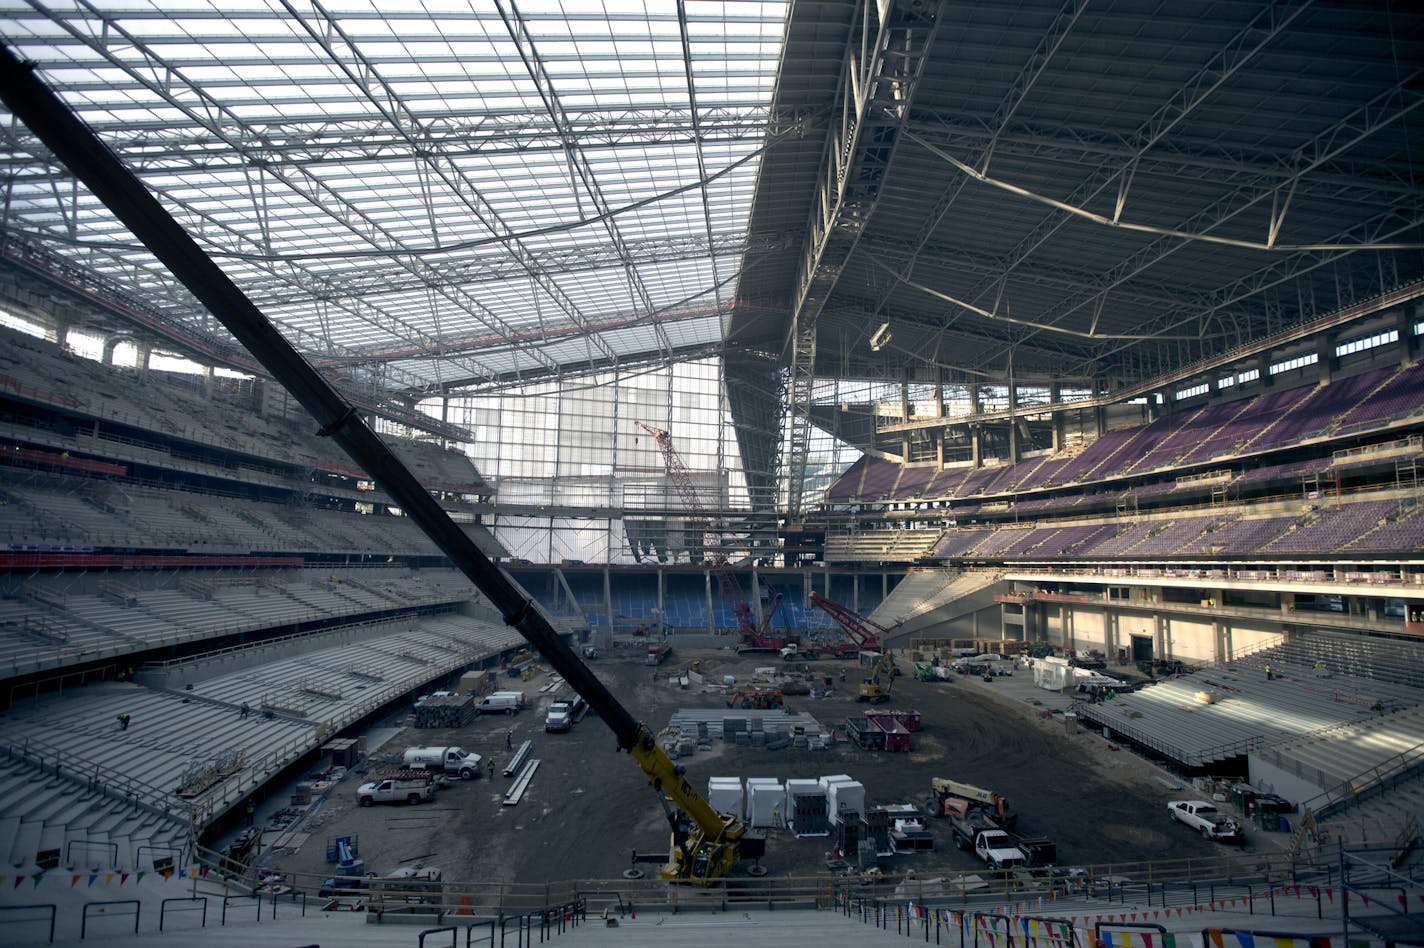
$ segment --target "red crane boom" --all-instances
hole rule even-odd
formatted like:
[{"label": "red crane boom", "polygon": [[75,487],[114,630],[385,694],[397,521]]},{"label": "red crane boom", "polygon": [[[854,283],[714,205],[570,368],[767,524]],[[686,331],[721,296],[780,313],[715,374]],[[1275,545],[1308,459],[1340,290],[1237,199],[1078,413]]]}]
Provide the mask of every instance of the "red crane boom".
[{"label": "red crane boom", "polygon": [[851,609],[839,603],[822,596],[813,590],[807,595],[807,601],[813,606],[827,613],[840,625],[857,651],[883,651],[885,647],[881,638],[890,636],[892,630],[881,625]]}]

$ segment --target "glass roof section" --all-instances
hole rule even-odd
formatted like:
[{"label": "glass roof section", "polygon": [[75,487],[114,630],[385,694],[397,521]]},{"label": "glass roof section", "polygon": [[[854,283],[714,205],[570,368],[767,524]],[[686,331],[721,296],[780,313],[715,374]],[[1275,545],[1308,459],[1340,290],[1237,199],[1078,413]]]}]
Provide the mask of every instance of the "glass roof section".
[{"label": "glass roof section", "polygon": [[[767,131],[789,0],[425,0],[400,5],[348,0],[24,3],[0,0],[0,34],[98,133],[265,313],[308,356],[393,389],[516,382],[635,361],[703,356],[720,345],[736,289],[752,194]],[[75,263],[139,294],[170,324],[201,337],[222,336],[219,328],[144,249],[16,123],[7,121],[0,133],[10,189],[3,225],[8,241]]]}]

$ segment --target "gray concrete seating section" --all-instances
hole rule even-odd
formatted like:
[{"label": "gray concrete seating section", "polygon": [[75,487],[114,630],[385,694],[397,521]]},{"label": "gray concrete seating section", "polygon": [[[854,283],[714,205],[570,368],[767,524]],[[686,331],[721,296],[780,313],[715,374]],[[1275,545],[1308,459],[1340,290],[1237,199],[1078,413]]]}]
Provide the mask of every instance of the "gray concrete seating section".
[{"label": "gray concrete seating section", "polygon": [[[117,839],[112,830],[92,831],[93,784],[142,784],[144,804],[175,815],[173,820],[156,819],[142,838],[154,844],[177,826],[182,839],[187,826],[176,820],[189,804],[177,791],[187,775],[220,759],[242,762],[235,775],[195,800],[201,823],[240,801],[252,787],[313,748],[328,734],[379,706],[469,664],[513,648],[522,641],[517,631],[497,622],[450,614],[366,627],[363,640],[345,642],[207,677],[183,690],[150,688],[135,684],[106,683],[20,703],[0,720],[0,740],[10,747],[27,747],[79,780],[56,777],[44,794],[34,795],[34,773],[26,781],[0,781],[0,850],[14,863],[33,866],[37,852],[56,840],[85,839],[96,845]],[[137,841],[125,838],[119,859],[130,869]],[[49,801],[32,806],[6,795],[9,788],[19,796],[24,783],[27,795]],[[129,713],[130,727],[120,730],[117,717]],[[246,718],[239,712],[243,702],[251,709]],[[260,657],[262,645],[248,650]]]},{"label": "gray concrete seating section", "polygon": [[1424,739],[1424,707],[1416,705],[1393,712],[1368,716],[1306,734],[1288,737],[1261,753],[1266,760],[1324,789],[1355,782],[1372,771],[1406,756],[1424,759],[1424,749],[1419,748]]},{"label": "gray concrete seating section", "polygon": [[870,562],[893,561],[907,562],[930,556],[943,532],[941,527],[898,530],[875,530],[836,534],[828,533],[826,537],[825,556],[828,561],[859,561]]},{"label": "gray concrete seating section", "polygon": [[47,850],[58,850],[62,866],[79,870],[115,870],[127,867],[151,867],[153,857],[187,849],[188,826],[178,817],[156,813],[79,775],[18,756],[10,756],[0,760],[0,854],[9,870],[31,873],[36,867],[35,854]]},{"label": "gray concrete seating section", "polygon": [[1398,840],[1402,828],[1420,825],[1424,820],[1424,774],[1416,774],[1380,793],[1369,794],[1356,799],[1346,808],[1326,816],[1317,824],[1327,832],[1327,838],[1322,842],[1328,847],[1327,852],[1333,851],[1337,841],[1347,846],[1386,846],[1394,844]]},{"label": "gray concrete seating section", "polygon": [[[1376,714],[1372,708],[1377,700],[1391,707],[1412,707],[1424,701],[1424,690],[1383,681],[1338,674],[1329,679],[1317,677],[1312,666],[1294,663],[1282,651],[1266,650],[1240,660],[1160,682],[1106,703],[1082,706],[1084,717],[1191,766],[1205,765],[1298,736],[1319,733],[1323,729],[1356,722]],[[1215,703],[1204,703],[1196,696],[1204,692],[1215,696]],[[1268,681],[1264,669],[1268,662],[1277,678]]]},{"label": "gray concrete seating section", "polygon": [[1367,638],[1322,632],[1301,632],[1271,651],[1276,660],[1315,673],[1316,662],[1323,663],[1328,674],[1340,673],[1358,679],[1368,679],[1376,683],[1403,686],[1406,696],[1414,690],[1424,691],[1424,646],[1419,643],[1374,637]]},{"label": "gray concrete seating section", "polygon": [[870,614],[872,620],[885,627],[891,628],[932,611],[987,587],[998,581],[997,573],[983,571],[922,570],[910,572]]},{"label": "gray concrete seating section", "polygon": [[[330,570],[294,570],[245,573],[232,569],[144,575],[126,588],[133,597],[130,605],[95,590],[73,591],[71,577],[35,577],[8,585],[0,599],[0,668],[8,667],[16,674],[87,660],[119,656],[155,646],[197,641],[217,635],[253,631],[318,619],[356,619],[371,612],[416,606],[444,606],[478,599],[478,593],[463,575],[453,570],[370,569],[343,571],[333,583]],[[26,596],[26,584],[46,594],[48,602]],[[183,583],[187,579],[210,590],[211,599]]]},{"label": "gray concrete seating section", "polygon": [[[355,470],[353,463],[328,439],[311,438],[311,421],[302,414],[265,416],[217,396],[204,395],[202,380],[190,375],[116,368],[64,352],[57,345],[0,326],[0,350],[6,353],[2,371],[35,391],[48,392],[94,417],[120,421],[153,431],[262,458],[343,471]],[[466,456],[435,444],[383,436],[422,481],[473,493],[483,488],[483,481]],[[63,379],[62,392],[54,380]]]}]

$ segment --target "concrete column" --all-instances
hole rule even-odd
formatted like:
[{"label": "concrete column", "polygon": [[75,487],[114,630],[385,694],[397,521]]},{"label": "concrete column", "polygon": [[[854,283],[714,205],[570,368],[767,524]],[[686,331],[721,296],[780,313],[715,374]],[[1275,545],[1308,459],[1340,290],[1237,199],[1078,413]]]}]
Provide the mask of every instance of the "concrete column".
[{"label": "concrete column", "polygon": [[[977,424],[971,424],[970,429],[971,453],[972,466],[978,468],[982,463],[982,452],[981,433]],[[981,407],[978,384],[971,384],[968,388],[970,399],[970,415],[976,415],[980,413]]]},{"label": "concrete column", "polygon": [[1420,347],[1420,338],[1414,334],[1413,328],[1416,322],[1424,320],[1424,303],[1415,303],[1411,308],[1407,306],[1401,307],[1396,311],[1396,326],[1399,336],[1400,364],[1407,365],[1418,358]]},{"label": "concrete column", "polygon": [[714,604],[712,579],[710,571],[704,570],[704,595],[707,612],[707,616],[706,625],[704,631],[711,633],[715,631],[716,625],[713,610]]},{"label": "concrete column", "polygon": [[104,341],[101,356],[101,363],[108,365],[112,365],[115,351],[117,347],[121,342],[126,341],[124,336],[109,336]]},{"label": "concrete column", "polygon": [[1258,383],[1264,387],[1270,387],[1273,383],[1273,377],[1269,374],[1270,360],[1270,353],[1261,353],[1256,356],[1256,365],[1259,375]]},{"label": "concrete column", "polygon": [[1009,409],[1008,426],[1008,464],[1018,464],[1020,453],[1020,440],[1016,416],[1017,406],[1016,386],[1011,383],[1008,387],[1008,405]]},{"label": "concrete column", "polygon": [[1064,425],[1062,413],[1056,409],[1061,399],[1061,385],[1053,382],[1050,389],[1050,399],[1051,405],[1054,409],[1051,413],[1051,450],[1055,452],[1060,451],[1063,446],[1063,429]]},{"label": "concrete column", "polygon": [[1331,331],[1318,336],[1316,342],[1318,377],[1321,383],[1328,384],[1333,381],[1337,360],[1335,356],[1336,334]]}]

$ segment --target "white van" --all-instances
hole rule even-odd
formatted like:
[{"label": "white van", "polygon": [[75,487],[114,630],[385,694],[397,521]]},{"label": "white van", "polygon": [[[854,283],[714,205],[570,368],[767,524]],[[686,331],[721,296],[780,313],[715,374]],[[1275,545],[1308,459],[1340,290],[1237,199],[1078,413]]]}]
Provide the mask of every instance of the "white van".
[{"label": "white van", "polygon": [[497,691],[483,697],[476,705],[477,712],[481,714],[503,713],[512,715],[518,712],[524,705],[524,693],[516,691]]}]

